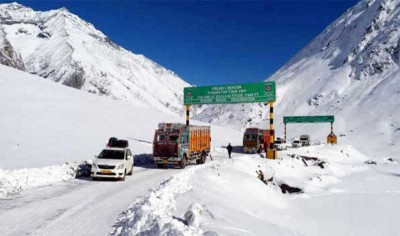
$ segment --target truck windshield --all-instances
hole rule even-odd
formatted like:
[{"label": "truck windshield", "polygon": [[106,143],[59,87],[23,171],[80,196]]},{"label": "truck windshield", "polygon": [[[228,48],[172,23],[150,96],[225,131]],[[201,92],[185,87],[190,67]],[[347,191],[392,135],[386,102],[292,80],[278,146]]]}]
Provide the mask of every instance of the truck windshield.
[{"label": "truck windshield", "polygon": [[249,141],[256,141],[257,139],[257,135],[255,134],[245,134],[244,136],[244,140]]},{"label": "truck windshield", "polygon": [[124,159],[124,151],[122,150],[103,150],[98,157],[100,159]]},{"label": "truck windshield", "polygon": [[177,142],[179,138],[179,135],[170,135],[169,137],[169,141],[172,142]]},{"label": "truck windshield", "polygon": [[163,134],[159,134],[158,136],[157,134],[157,142],[165,142],[165,137],[167,137]]}]

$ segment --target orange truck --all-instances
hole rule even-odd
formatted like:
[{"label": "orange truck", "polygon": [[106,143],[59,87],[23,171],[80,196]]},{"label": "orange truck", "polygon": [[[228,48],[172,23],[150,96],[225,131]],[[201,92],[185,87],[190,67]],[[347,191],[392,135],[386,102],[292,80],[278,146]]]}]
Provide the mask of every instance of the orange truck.
[{"label": "orange truck", "polygon": [[264,149],[264,151],[269,148],[270,142],[270,134],[269,130],[265,130],[257,128],[247,128],[244,133],[243,140],[243,151],[247,153],[257,153],[255,152],[261,153]]},{"label": "orange truck", "polygon": [[169,164],[177,165],[182,168],[185,168],[189,161],[195,160],[197,164],[201,164],[205,163],[206,157],[210,153],[211,139],[210,126],[198,126],[192,125],[186,126],[185,124],[173,123],[160,123],[154,135],[153,148],[154,163],[159,167],[163,167]]}]

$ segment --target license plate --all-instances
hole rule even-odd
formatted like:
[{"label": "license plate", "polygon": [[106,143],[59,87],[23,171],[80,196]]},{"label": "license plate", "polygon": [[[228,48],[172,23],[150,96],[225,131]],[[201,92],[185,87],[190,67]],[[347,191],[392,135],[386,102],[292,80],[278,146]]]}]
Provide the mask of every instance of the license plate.
[{"label": "license plate", "polygon": [[106,174],[108,174],[112,172],[109,170],[102,170],[99,172]]},{"label": "license plate", "polygon": [[163,164],[167,164],[168,162],[168,160],[163,160],[162,162]]}]

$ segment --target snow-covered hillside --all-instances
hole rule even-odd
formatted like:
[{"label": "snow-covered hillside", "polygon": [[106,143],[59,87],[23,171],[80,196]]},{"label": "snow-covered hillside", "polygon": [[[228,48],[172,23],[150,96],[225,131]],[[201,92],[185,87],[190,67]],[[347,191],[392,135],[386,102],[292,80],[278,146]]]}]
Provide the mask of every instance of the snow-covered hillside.
[{"label": "snow-covered hillside", "polygon": [[[277,100],[275,104],[277,136],[283,136],[283,116],[298,115],[335,115],[335,131],[339,136],[339,142],[354,144],[364,152],[373,154],[377,156],[398,155],[400,140],[400,38],[400,0],[369,0],[362,1],[347,11],[297,54],[284,66],[268,79],[276,81],[277,85]],[[205,109],[197,118],[204,121],[241,127],[246,126],[259,126],[268,128],[268,108],[263,104],[216,106]],[[314,139],[325,139],[329,132],[329,124],[319,125],[296,125],[290,124],[288,128],[288,138],[298,137],[301,133],[311,133]]]},{"label": "snow-covered hillside", "polygon": [[[109,137],[116,137],[129,139],[134,154],[151,154],[154,131],[158,126],[158,122],[184,122],[184,116],[173,115],[138,106],[104,97],[101,97],[54,83],[4,65],[0,65],[0,131],[1,135],[0,140],[1,153],[0,158],[0,169],[9,169],[33,167],[40,167],[74,161],[81,161],[91,159],[103,149]],[[218,146],[225,145],[229,142],[240,141],[241,133],[213,125],[212,130],[213,144]]]},{"label": "snow-covered hillside", "polygon": [[92,93],[130,102],[135,105],[145,106],[164,111],[179,112],[183,110],[182,103],[182,89],[188,84],[171,71],[161,66],[141,55],[137,55],[117,45],[101,32],[95,29],[93,25],[81,19],[64,8],[45,12],[40,12],[16,3],[0,4],[0,63],[20,69],[24,69],[28,72],[56,82]]}]

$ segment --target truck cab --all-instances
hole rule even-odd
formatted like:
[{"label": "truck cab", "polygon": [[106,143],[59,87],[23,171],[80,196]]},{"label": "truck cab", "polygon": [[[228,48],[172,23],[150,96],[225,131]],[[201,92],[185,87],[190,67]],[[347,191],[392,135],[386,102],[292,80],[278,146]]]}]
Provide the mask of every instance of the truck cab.
[{"label": "truck cab", "polygon": [[125,180],[126,175],[132,175],[133,170],[134,160],[130,149],[126,147],[108,147],[103,149],[99,155],[95,159],[92,165],[91,172],[91,176],[93,180],[100,178],[107,178]]},{"label": "truck cab", "polygon": [[310,144],[310,136],[308,135],[301,135],[300,137],[300,141],[303,147],[304,146],[309,146]]},{"label": "truck cab", "polygon": [[171,124],[170,126],[164,125],[166,126],[160,126],[155,132],[153,144],[153,152],[154,160],[158,166],[158,167],[162,167],[170,162],[179,162],[180,160],[178,156],[179,145],[180,143],[184,144],[187,143],[187,135],[183,134],[181,127],[176,125],[175,126]]},{"label": "truck cab", "polygon": [[270,143],[270,137],[269,130],[265,130],[257,128],[247,128],[244,133],[243,140],[243,151],[246,153],[254,153],[258,152],[259,153],[268,148]]}]

